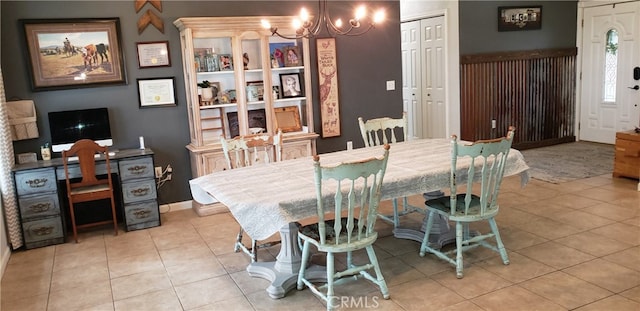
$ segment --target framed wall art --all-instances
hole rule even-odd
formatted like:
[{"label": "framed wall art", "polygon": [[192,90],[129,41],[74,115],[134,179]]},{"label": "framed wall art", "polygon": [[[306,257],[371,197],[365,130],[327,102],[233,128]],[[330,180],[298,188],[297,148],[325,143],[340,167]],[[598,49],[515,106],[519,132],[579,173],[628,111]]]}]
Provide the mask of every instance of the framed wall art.
[{"label": "framed wall art", "polygon": [[320,105],[322,128],[322,138],[341,136],[340,110],[338,87],[337,62],[336,51],[336,43],[335,38],[320,38],[316,40],[319,81]]},{"label": "framed wall art", "polygon": [[138,63],[140,69],[156,67],[169,67],[171,66],[169,50],[169,41],[160,41],[156,42],[136,42],[137,49]]},{"label": "framed wall art", "polygon": [[531,6],[527,7],[498,7],[498,31],[507,31],[528,30],[541,29],[542,13],[541,15],[542,6]]},{"label": "framed wall art", "polygon": [[94,18],[90,19],[73,19],[19,20],[23,27],[28,53],[28,57],[33,91],[40,91],[102,86],[127,83],[122,50],[119,18]]},{"label": "framed wall art", "polygon": [[165,106],[176,106],[177,104],[175,93],[175,77],[168,77],[166,78],[159,78],[137,79],[139,99],[139,107],[142,108]]}]

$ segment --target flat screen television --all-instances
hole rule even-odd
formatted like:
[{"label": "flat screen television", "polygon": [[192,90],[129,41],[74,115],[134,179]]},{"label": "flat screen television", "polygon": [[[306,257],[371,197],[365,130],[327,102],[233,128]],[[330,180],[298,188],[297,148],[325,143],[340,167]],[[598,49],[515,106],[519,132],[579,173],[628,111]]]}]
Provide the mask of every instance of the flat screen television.
[{"label": "flat screen television", "polygon": [[113,144],[110,127],[109,117],[107,108],[96,108],[92,109],[88,109],[65,111],[49,112],[48,117],[51,136],[52,152],[60,152],[70,149],[75,142],[81,139],[90,139],[102,146],[112,146]]}]

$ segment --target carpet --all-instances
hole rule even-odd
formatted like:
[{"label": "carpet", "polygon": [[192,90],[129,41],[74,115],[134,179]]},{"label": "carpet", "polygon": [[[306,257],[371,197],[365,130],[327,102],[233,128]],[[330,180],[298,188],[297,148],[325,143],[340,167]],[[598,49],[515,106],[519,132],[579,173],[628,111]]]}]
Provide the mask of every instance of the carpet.
[{"label": "carpet", "polygon": [[552,183],[560,183],[607,174],[613,173],[614,153],[615,149],[613,145],[581,141],[577,142],[567,143],[552,146],[530,149],[521,151],[527,163],[530,167],[529,173],[530,177]]}]

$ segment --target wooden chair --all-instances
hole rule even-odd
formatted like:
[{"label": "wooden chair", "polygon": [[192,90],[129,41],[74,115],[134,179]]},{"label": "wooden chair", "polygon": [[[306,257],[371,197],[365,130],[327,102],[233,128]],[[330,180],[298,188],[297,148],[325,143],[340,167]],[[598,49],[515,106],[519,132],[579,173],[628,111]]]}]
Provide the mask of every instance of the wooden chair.
[{"label": "wooden chair", "polygon": [[[374,229],[381,195],[381,189],[389,153],[389,145],[385,144],[383,157],[369,159],[330,166],[321,166],[319,156],[314,156],[315,181],[316,185],[318,223],[301,227],[298,234],[299,239],[303,240],[302,257],[297,284],[298,290],[302,290],[305,285],[326,302],[328,310],[334,309],[337,298],[334,294],[333,286],[336,279],[352,275],[361,275],[376,284],[380,289],[385,299],[389,299],[389,292],[380,268],[372,245],[377,240],[377,233]],[[310,245],[315,245],[319,252],[327,252],[326,263],[327,283],[321,286],[317,286],[304,276],[310,257]],[[370,263],[358,266],[354,265],[352,261],[352,250],[366,249]],[[347,269],[340,272],[335,272],[334,253],[343,253],[347,252]],[[327,187],[335,187],[337,193],[332,197],[323,195],[323,190]],[[365,271],[374,268],[376,278]],[[324,220],[333,216],[334,220]],[[331,212],[325,214],[325,208]]]},{"label": "wooden chair", "polygon": [[[65,173],[66,183],[74,240],[78,244],[77,230],[83,228],[113,223],[114,229],[114,235],[118,234],[117,218],[113,188],[112,178],[109,171],[110,163],[108,151],[108,147],[104,147],[100,146],[92,140],[87,139],[83,139],[74,143],[70,149],[62,152],[63,165]],[[99,200],[110,199],[112,219],[79,225],[76,224],[74,204],[84,202]],[[96,175],[96,164],[95,160],[97,155],[104,158],[107,169],[106,178],[99,179]],[[77,157],[81,176],[81,180],[77,182],[73,179],[77,176],[71,174],[69,165],[70,157]],[[71,168],[75,172],[75,168]]]},{"label": "wooden chair", "polygon": [[[452,154],[450,185],[450,195],[435,199],[425,201],[426,207],[429,212],[425,233],[420,250],[420,256],[424,256],[427,251],[456,266],[456,273],[458,278],[463,278],[463,252],[481,246],[488,248],[499,253],[505,265],[509,264],[508,255],[501,239],[495,219],[499,209],[497,200],[507,159],[512,143],[515,128],[510,126],[506,137],[489,140],[482,140],[469,144],[459,144],[455,135],[451,138]],[[445,252],[429,247],[428,239],[436,213],[456,224],[456,249]],[[492,233],[485,234],[469,232],[469,223],[488,220]],[[462,170],[457,165],[461,162],[469,164],[468,169]],[[457,187],[459,182],[464,182],[465,186],[459,194]],[[488,243],[486,239],[495,237],[495,245]],[[480,190],[477,195],[472,192]],[[455,259],[450,256],[455,253]]]},{"label": "wooden chair", "polygon": [[[362,117],[358,118],[361,134],[366,148],[379,145],[398,142],[397,133],[399,129],[402,133],[403,142],[408,140],[408,126],[406,112],[403,112],[403,117],[400,119],[394,119],[387,117],[372,119],[364,121]],[[393,224],[396,229],[399,225],[399,217],[417,211],[426,215],[425,210],[419,207],[409,205],[407,197],[403,197],[403,211],[398,211],[398,198],[392,199],[393,207],[393,215],[389,215],[379,214],[378,216],[382,219]]]},{"label": "wooden chair", "polygon": [[[229,169],[250,166],[255,164],[281,161],[282,155],[282,131],[279,130],[276,134],[272,136],[267,133],[243,136],[238,136],[232,139],[221,138],[221,142],[228,170]],[[257,249],[272,246],[280,242],[258,244],[256,240],[252,239],[250,248],[244,245],[242,241],[244,231],[241,226],[234,247],[234,251],[237,252],[241,250],[249,256],[252,262],[257,261]]]}]

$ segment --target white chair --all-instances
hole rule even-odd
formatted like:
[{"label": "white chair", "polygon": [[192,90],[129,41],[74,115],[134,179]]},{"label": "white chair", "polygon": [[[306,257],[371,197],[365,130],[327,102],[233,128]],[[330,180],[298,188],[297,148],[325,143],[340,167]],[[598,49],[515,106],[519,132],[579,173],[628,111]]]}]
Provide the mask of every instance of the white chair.
[{"label": "white chair", "polygon": [[[380,289],[384,299],[389,299],[389,292],[380,268],[372,245],[377,240],[377,233],[374,229],[381,195],[381,189],[389,153],[389,145],[385,144],[383,157],[374,158],[328,166],[321,166],[319,156],[314,156],[315,182],[316,186],[318,223],[300,227],[298,235],[303,242],[301,267],[299,271],[297,285],[298,290],[302,290],[305,285],[310,288],[313,293],[321,297],[327,303],[327,310],[333,310],[338,299],[334,294],[334,282],[340,278],[353,275],[361,275],[376,284]],[[310,258],[310,245],[315,245],[319,252],[327,252],[326,262],[327,284],[320,286],[312,283],[305,275],[306,268]],[[369,263],[357,266],[352,262],[352,251],[365,248],[369,259]],[[345,271],[335,272],[334,253],[344,253],[347,252],[347,266]],[[335,196],[326,195],[326,190],[330,187],[335,190]],[[375,278],[366,271],[373,268],[375,272]]]},{"label": "white chair", "polygon": [[[362,117],[358,118],[360,130],[365,146],[366,147],[378,146],[378,145],[397,142],[400,131],[404,142],[408,140],[408,124],[406,112],[403,112],[403,117],[399,119],[394,119],[387,117],[372,119],[364,121]],[[393,207],[393,215],[378,214],[380,218],[392,224],[396,229],[399,225],[399,217],[417,211],[426,215],[425,210],[419,207],[409,205],[407,197],[403,197],[403,211],[398,211],[398,198],[392,199]]]},{"label": "white chair", "polygon": [[[424,256],[428,251],[456,266],[456,273],[458,278],[463,278],[463,252],[477,247],[482,246],[499,253],[505,265],[509,264],[508,255],[501,239],[495,219],[499,209],[497,200],[507,159],[512,143],[515,128],[510,126],[506,137],[490,140],[482,140],[469,144],[460,144],[455,135],[451,138],[452,150],[450,185],[450,195],[426,201],[426,207],[429,212],[425,233],[420,250],[420,256]],[[456,249],[444,252],[430,247],[428,238],[433,226],[433,221],[436,214],[456,223]],[[469,231],[469,223],[487,220],[491,229],[491,233],[485,234]],[[465,170],[458,168],[461,162],[470,166]],[[495,246],[484,240],[495,237]],[[458,193],[458,182],[466,186]],[[474,195],[474,190],[479,192]],[[455,258],[450,257],[455,253]]]},{"label": "white chair", "polygon": [[[267,133],[243,136],[238,136],[232,139],[221,138],[221,142],[228,170],[232,169],[249,166],[261,163],[265,163],[281,161],[282,153],[282,131],[279,130],[276,134],[272,136]],[[234,247],[234,251],[237,252],[241,250],[249,256],[252,262],[257,261],[257,249],[272,246],[280,242],[258,244],[256,240],[252,239],[250,247],[245,246],[242,241],[244,231],[241,226]]]}]

